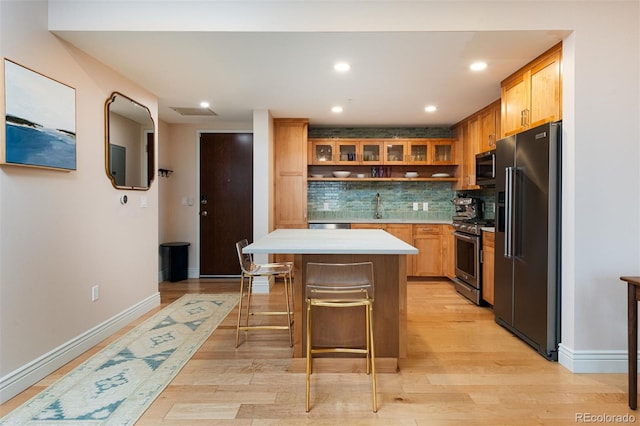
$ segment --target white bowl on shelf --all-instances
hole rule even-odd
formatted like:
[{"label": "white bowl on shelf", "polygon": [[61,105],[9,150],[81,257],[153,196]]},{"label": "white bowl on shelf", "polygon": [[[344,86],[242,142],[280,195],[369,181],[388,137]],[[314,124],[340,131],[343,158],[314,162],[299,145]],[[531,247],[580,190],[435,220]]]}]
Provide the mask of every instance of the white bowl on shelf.
[{"label": "white bowl on shelf", "polygon": [[405,175],[406,178],[414,178],[418,177],[418,173],[413,171],[409,171],[411,172],[406,172]]},{"label": "white bowl on shelf", "polygon": [[325,176],[321,174],[311,174],[311,177],[314,178],[322,178]]},{"label": "white bowl on shelf", "polygon": [[360,173],[355,176],[358,178],[364,178],[365,176],[365,174],[361,173]]},{"label": "white bowl on shelf", "polygon": [[334,177],[341,178],[346,178],[350,176],[352,172],[348,171],[333,171],[332,173]]}]

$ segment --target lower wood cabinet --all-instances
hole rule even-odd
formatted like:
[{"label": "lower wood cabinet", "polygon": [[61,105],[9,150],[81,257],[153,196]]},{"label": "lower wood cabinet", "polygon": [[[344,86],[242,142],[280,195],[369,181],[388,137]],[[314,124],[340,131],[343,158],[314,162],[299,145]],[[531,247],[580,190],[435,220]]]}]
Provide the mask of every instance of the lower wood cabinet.
[{"label": "lower wood cabinet", "polygon": [[455,275],[454,266],[455,257],[453,235],[453,229],[451,225],[441,224],[402,224],[368,223],[352,223],[351,229],[382,229],[418,249],[420,254],[407,256],[407,276],[430,277],[440,277],[445,276],[451,278]]},{"label": "lower wood cabinet", "polygon": [[495,248],[495,233],[484,231],[482,237],[482,254],[481,258],[482,262],[482,296],[483,300],[492,305],[494,304],[494,270]]},{"label": "lower wood cabinet", "polygon": [[452,225],[443,225],[443,272],[445,276],[451,279],[455,278],[455,238],[453,234],[455,230]]},{"label": "lower wood cabinet", "polygon": [[444,276],[443,269],[443,240],[442,229],[444,225],[432,224],[414,224],[413,229],[413,245],[418,249],[420,253],[414,257],[413,274],[411,275],[424,277],[435,276]]}]

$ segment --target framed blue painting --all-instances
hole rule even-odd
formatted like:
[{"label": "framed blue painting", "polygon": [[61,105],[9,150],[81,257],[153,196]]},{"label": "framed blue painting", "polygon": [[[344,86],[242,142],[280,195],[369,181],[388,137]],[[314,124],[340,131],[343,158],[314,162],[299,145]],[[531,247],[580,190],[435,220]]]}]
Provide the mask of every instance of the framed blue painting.
[{"label": "framed blue painting", "polygon": [[4,164],[49,168],[67,171],[76,170],[76,120],[75,89],[22,66],[5,58],[4,63],[5,87],[5,141],[2,158]]}]

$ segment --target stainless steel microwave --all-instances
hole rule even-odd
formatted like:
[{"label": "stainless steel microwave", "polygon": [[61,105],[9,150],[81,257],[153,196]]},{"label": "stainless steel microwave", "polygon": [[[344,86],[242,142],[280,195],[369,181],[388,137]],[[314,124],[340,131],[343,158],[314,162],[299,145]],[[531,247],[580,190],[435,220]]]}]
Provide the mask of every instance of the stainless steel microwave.
[{"label": "stainless steel microwave", "polygon": [[476,184],[480,186],[493,187],[495,186],[496,169],[496,150],[485,152],[476,155]]}]

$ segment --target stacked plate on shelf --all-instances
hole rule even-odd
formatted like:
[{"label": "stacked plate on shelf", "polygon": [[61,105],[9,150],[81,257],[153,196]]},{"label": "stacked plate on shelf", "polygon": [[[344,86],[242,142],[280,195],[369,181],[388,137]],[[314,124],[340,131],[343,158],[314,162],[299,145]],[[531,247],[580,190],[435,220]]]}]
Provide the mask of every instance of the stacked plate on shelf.
[{"label": "stacked plate on shelf", "polygon": [[446,178],[451,176],[447,173],[435,173],[431,175],[433,176],[431,177],[436,178]]}]

